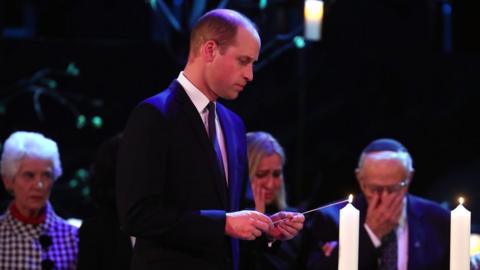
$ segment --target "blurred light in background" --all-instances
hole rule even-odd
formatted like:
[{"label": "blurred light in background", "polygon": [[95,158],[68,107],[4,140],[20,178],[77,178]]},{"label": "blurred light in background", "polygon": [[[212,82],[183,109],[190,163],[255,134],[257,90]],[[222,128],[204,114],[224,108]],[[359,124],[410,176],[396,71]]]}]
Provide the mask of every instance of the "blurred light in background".
[{"label": "blurred light in background", "polygon": [[86,117],[84,115],[80,115],[77,117],[77,121],[76,125],[77,129],[81,129],[85,126],[86,122]]},{"label": "blurred light in background", "polygon": [[66,220],[68,224],[69,224],[78,228],[80,228],[80,227],[82,223],[82,221],[83,220],[74,218],[70,218]]},{"label": "blurred light in background", "polygon": [[267,7],[268,1],[266,0],[260,0],[259,3],[259,8],[261,9],[265,9]]},{"label": "blurred light in background", "polygon": [[323,1],[317,0],[306,0],[304,6],[304,33],[305,39],[313,41],[319,41],[321,38],[322,23],[324,10],[324,5]]},{"label": "blurred light in background", "polygon": [[480,253],[480,234],[474,233],[472,233],[470,237],[470,255],[474,255],[475,254]]},{"label": "blurred light in background", "polygon": [[102,128],[103,124],[103,119],[99,116],[94,116],[93,118],[92,116],[91,122],[93,126],[93,127],[98,129]]},{"label": "blurred light in background", "polygon": [[305,47],[305,41],[303,37],[299,36],[295,36],[293,40],[294,44],[295,44],[296,48],[300,49]]}]

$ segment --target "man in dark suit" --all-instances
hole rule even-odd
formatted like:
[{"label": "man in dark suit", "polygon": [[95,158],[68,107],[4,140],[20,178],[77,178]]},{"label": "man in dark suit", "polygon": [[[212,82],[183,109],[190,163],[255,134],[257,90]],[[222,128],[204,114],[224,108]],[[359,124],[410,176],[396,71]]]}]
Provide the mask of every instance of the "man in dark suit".
[{"label": "man in dark suit", "polygon": [[[360,212],[359,255],[359,270],[391,269],[408,270],[433,269],[440,270],[449,268],[449,251],[450,217],[449,212],[438,204],[408,193],[408,188],[414,173],[411,156],[401,143],[392,139],[378,139],[369,144],[362,152],[356,172],[356,176],[363,194],[356,197],[353,204]],[[335,205],[315,212],[306,225],[303,237],[308,241],[306,263],[308,269],[338,269],[338,260],[339,210],[346,205]]]},{"label": "man in dark suit", "polygon": [[[239,269],[239,240],[284,240],[293,238],[303,226],[304,218],[301,214],[282,212],[270,217],[255,211],[241,211],[241,200],[247,181],[246,145],[245,130],[242,120],[235,114],[217,102],[217,98],[235,99],[247,83],[253,79],[253,62],[257,60],[260,47],[260,38],[252,22],[241,14],[231,10],[222,9],[211,11],[199,19],[191,34],[189,59],[184,71],[161,93],[145,100],[135,108],[127,124],[118,157],[117,178],[117,198],[121,224],[128,234],[136,237],[132,266],[133,269]],[[286,219],[274,226],[272,221]]]}]

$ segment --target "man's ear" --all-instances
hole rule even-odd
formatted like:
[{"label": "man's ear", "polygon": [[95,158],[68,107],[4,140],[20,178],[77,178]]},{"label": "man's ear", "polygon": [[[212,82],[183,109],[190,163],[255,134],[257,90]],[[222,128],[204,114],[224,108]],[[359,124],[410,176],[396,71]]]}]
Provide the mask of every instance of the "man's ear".
[{"label": "man's ear", "polygon": [[8,177],[4,175],[1,175],[4,186],[7,191],[12,192],[13,188],[13,179]]},{"label": "man's ear", "polygon": [[415,171],[416,170],[412,169],[409,174],[409,176],[408,174],[409,179],[410,184],[413,179],[415,172]]},{"label": "man's ear", "polygon": [[363,185],[361,183],[361,179],[360,175],[361,173],[360,168],[356,168],[355,170],[355,174],[357,181],[359,187],[362,192],[364,192],[363,187]]},{"label": "man's ear", "polygon": [[212,40],[207,40],[201,47],[201,53],[204,58],[207,62],[211,62],[214,59],[217,52],[217,44],[216,42]]},{"label": "man's ear", "polygon": [[358,168],[356,168],[354,172],[358,183],[360,184],[360,169]]}]

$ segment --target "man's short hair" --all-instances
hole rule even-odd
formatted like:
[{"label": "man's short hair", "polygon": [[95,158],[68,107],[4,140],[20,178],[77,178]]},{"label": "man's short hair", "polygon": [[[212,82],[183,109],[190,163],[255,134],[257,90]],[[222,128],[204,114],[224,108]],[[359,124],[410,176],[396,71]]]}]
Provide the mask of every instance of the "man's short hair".
[{"label": "man's short hair", "polygon": [[200,46],[205,42],[209,40],[215,41],[220,48],[220,52],[223,53],[227,47],[234,43],[238,28],[238,26],[242,26],[248,29],[254,33],[257,33],[255,24],[249,19],[247,17],[236,11],[228,9],[215,9],[208,12],[198,20],[190,35],[190,54],[197,55]]}]

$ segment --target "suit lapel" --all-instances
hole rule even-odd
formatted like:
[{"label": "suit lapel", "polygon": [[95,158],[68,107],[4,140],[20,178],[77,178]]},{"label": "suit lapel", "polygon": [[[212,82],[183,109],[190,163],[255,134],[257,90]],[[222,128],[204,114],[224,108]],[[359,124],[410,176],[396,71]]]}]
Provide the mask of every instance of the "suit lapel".
[{"label": "suit lapel", "polygon": [[421,261],[431,259],[428,257],[423,257],[427,255],[423,252],[427,250],[422,246],[426,244],[425,233],[419,228],[423,228],[421,210],[416,202],[414,197],[407,194],[407,207],[408,229],[408,269],[418,269],[418,265],[422,265]]},{"label": "suit lapel", "polygon": [[208,158],[208,163],[209,168],[212,173],[212,179],[214,180],[214,184],[220,198],[225,209],[227,209],[228,204],[224,181],[221,176],[216,164],[216,155],[208,137],[208,135],[202,120],[199,114],[194,105],[190,99],[181,85],[175,80],[170,86],[174,94],[176,99],[180,106],[184,114],[190,123],[190,125],[193,129],[193,131],[205,153]]},{"label": "suit lapel", "polygon": [[224,135],[226,152],[227,152],[228,168],[228,190],[230,205],[229,203],[230,209],[237,210],[239,207],[240,198],[239,197],[241,193],[241,182],[239,177],[241,177],[238,173],[240,165],[237,152],[239,140],[236,139],[236,129],[232,120],[230,114],[225,107],[217,102],[217,111]]},{"label": "suit lapel", "polygon": [[[228,187],[225,192],[228,192],[228,198],[226,198],[229,202],[228,206],[229,211],[239,211],[240,199],[242,187],[241,188],[242,182],[241,175],[238,174],[242,167],[239,160],[237,152],[239,147],[237,144],[239,143],[236,132],[235,124],[231,117],[231,113],[221,104],[217,101],[217,113],[224,137],[225,148],[227,153],[228,173]],[[231,246],[235,270],[238,268],[239,256],[239,243],[238,239],[231,238]],[[221,183],[224,188],[226,183]]]}]

